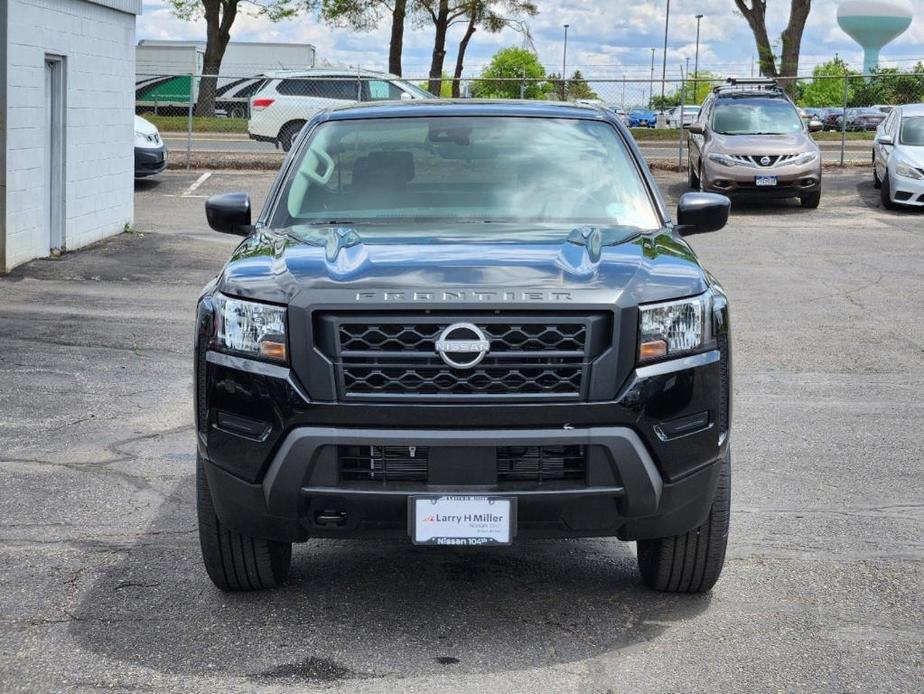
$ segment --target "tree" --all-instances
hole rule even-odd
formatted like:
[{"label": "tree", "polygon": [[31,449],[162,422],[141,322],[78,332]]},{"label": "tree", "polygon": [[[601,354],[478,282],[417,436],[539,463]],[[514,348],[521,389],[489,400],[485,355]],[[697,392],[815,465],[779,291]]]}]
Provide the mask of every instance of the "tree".
[{"label": "tree", "polygon": [[761,73],[768,77],[793,77],[797,76],[802,37],[806,22],[810,12],[812,0],[791,0],[790,13],[787,25],[781,34],[781,53],[778,67],[766,26],[766,0],[734,0],[736,6],[750,26],[756,43]]},{"label": "tree", "polygon": [[[444,98],[449,98],[453,97],[451,80],[448,74],[444,72],[441,76],[441,89],[439,94],[435,94],[434,96],[438,96]],[[417,85],[425,91],[429,88],[429,82],[422,82]]]},{"label": "tree", "polygon": [[457,98],[460,94],[460,86],[466,51],[471,38],[479,25],[490,33],[498,33],[508,26],[524,34],[527,40],[531,41],[528,25],[516,16],[520,15],[535,16],[538,12],[536,5],[529,0],[470,0],[466,18],[466,27],[458,48],[452,84],[451,95]]},{"label": "tree", "polygon": [[593,91],[583,76],[580,70],[576,70],[568,80],[566,94],[568,100],[575,100],[579,99],[592,100],[599,99],[598,95]]},{"label": "tree", "polygon": [[174,15],[183,20],[192,20],[204,17],[206,21],[206,45],[195,111],[198,116],[214,116],[214,105],[218,76],[225,51],[230,39],[230,32],[238,13],[239,6],[246,3],[253,4],[259,12],[274,21],[293,16],[297,12],[298,0],[268,0],[259,3],[248,0],[169,0]]},{"label": "tree", "polygon": [[551,85],[544,80],[545,71],[535,54],[524,48],[508,47],[496,52],[488,66],[483,69],[480,80],[473,86],[473,94],[478,97],[487,98],[518,98],[537,99],[547,98],[551,92]]},{"label": "tree", "polygon": [[[813,77],[812,81],[804,85],[799,103],[803,106],[818,107],[838,106],[842,104],[844,97],[844,78],[853,74],[848,69],[845,62],[838,57],[828,62],[817,65],[813,70]],[[848,84],[848,90],[852,86]]]},{"label": "tree", "polygon": [[388,13],[391,18],[391,24],[389,48],[389,72],[398,76],[402,74],[403,39],[408,0],[321,0],[320,14],[323,20],[335,26],[346,26],[357,31],[369,31],[378,27],[384,13]]},{"label": "tree", "polygon": [[699,71],[701,72],[691,74],[684,84],[684,96],[683,103],[687,105],[699,105],[708,97],[714,87],[722,83],[724,78],[708,71]]}]

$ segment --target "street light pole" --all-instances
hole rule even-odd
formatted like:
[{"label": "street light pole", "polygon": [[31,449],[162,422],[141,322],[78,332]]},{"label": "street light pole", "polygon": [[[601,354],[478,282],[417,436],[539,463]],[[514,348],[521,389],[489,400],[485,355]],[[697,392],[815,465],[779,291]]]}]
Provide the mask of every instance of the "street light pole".
[{"label": "street light pole", "polygon": [[651,108],[653,100],[653,83],[654,69],[655,53],[656,49],[651,47],[651,71],[650,75],[649,96],[648,107]]},{"label": "street light pole", "polygon": [[567,98],[566,75],[567,51],[567,40],[569,24],[563,24],[564,34],[563,53],[562,82],[562,99],[564,102]]},{"label": "street light pole", "polygon": [[704,14],[697,14],[695,17],[697,21],[696,40],[696,44],[694,64],[694,76],[698,75],[698,59],[700,39],[700,24]]},{"label": "street light pole", "polygon": [[662,55],[662,75],[661,98],[661,104],[660,113],[664,114],[665,83],[666,79],[666,55],[668,39],[669,16],[670,12],[670,0],[667,0],[666,8],[665,23],[664,39]]}]

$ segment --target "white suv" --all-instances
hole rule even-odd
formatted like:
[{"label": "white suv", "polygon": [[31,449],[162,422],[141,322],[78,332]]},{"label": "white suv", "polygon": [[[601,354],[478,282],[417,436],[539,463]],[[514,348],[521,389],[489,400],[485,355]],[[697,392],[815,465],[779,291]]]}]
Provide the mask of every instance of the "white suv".
[{"label": "white suv", "polygon": [[251,139],[273,143],[288,152],[305,122],[320,110],[347,102],[422,99],[434,98],[431,94],[393,75],[386,73],[340,69],[325,69],[321,70],[271,72],[266,75],[267,81],[251,99],[248,132]]}]

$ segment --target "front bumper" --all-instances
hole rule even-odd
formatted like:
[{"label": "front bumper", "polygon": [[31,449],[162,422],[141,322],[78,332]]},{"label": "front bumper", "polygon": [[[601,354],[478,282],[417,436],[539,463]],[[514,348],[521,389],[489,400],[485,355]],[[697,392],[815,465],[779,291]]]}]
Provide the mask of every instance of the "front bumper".
[{"label": "front bumper", "polygon": [[902,176],[898,176],[893,173],[889,172],[890,180],[890,191],[892,200],[898,204],[919,207],[924,206],[924,179],[914,179]]},{"label": "front bumper", "polygon": [[[597,403],[481,405],[310,403],[290,369],[205,351],[197,369],[205,398],[199,412],[199,447],[217,513],[222,522],[241,533],[283,541],[302,541],[312,537],[407,537],[408,497],[423,494],[472,494],[516,497],[518,537],[614,536],[629,540],[677,535],[700,525],[708,515],[722,457],[727,454],[730,358],[725,341],[719,349],[636,369],[615,401]],[[470,452],[473,460],[501,446],[580,446],[586,451],[583,478],[576,480],[498,482],[431,455],[427,481],[349,481],[340,473],[340,446],[396,446]]]},{"label": "front bumper", "polygon": [[166,168],[167,162],[167,153],[165,145],[157,147],[135,147],[134,151],[135,167],[135,177],[144,177],[158,174]]},{"label": "front bumper", "polygon": [[[706,191],[727,194],[748,194],[779,198],[797,197],[820,190],[822,178],[820,159],[809,164],[798,166],[785,166],[762,168],[743,166],[730,167],[703,159],[703,187]],[[758,176],[772,176],[777,178],[777,186],[757,186],[756,181]]]}]

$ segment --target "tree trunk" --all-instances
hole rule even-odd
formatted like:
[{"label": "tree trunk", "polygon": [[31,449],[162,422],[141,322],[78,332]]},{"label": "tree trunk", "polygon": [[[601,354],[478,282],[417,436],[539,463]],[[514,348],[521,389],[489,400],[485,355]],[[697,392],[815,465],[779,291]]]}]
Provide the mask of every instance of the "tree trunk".
[{"label": "tree trunk", "polygon": [[236,16],[238,0],[203,0],[205,18],[207,25],[207,37],[202,72],[195,109],[195,116],[214,116],[218,76],[223,56],[230,38],[230,30]]},{"label": "tree trunk", "polygon": [[767,77],[776,77],[778,73],[775,60],[766,27],[766,0],[751,0],[751,8],[745,4],[745,0],[735,0],[735,4],[748,23],[754,36],[757,48],[760,68],[762,74]]},{"label": "tree trunk", "polygon": [[792,0],[789,21],[787,26],[781,35],[782,47],[780,70],[780,77],[797,77],[801,45],[804,29],[811,7],[811,0]]},{"label": "tree trunk", "polygon": [[391,35],[389,47],[389,72],[398,76],[402,76],[402,65],[403,39],[407,0],[394,0],[394,7],[392,13]]},{"label": "tree trunk", "polygon": [[460,98],[460,88],[466,50],[470,40],[476,29],[476,17],[473,12],[468,22],[465,33],[459,45],[452,85],[452,98]]},{"label": "tree trunk", "polygon": [[438,12],[435,18],[435,34],[431,65],[429,76],[428,90],[435,96],[440,96],[441,88],[443,63],[445,58],[445,44],[449,20],[449,0],[440,0]]}]

